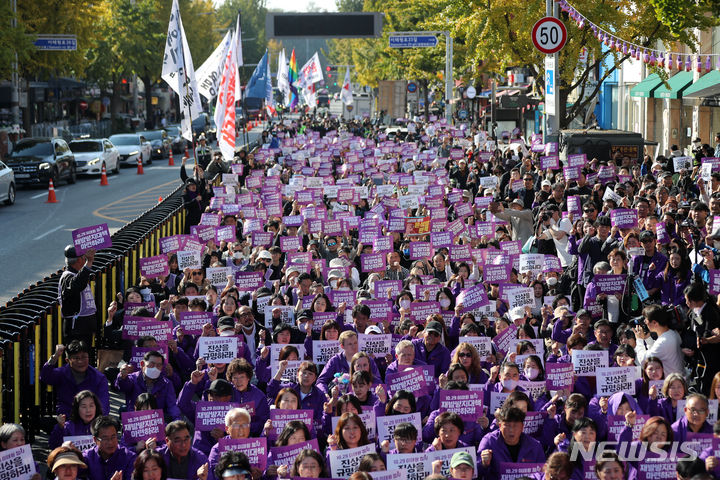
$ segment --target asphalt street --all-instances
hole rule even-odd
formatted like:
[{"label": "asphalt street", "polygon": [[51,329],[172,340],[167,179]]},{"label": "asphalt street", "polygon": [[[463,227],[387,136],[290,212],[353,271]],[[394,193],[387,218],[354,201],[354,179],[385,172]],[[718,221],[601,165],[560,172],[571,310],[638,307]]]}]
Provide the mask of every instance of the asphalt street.
[{"label": "asphalt street", "polygon": [[[137,168],[120,168],[120,175],[108,175],[109,186],[101,186],[99,177],[80,177],[75,185],[62,184],[54,186],[58,203],[46,203],[48,193],[46,188],[26,187],[18,188],[15,206],[0,206],[0,264],[3,273],[0,277],[0,306],[4,306],[11,298],[28,286],[64,267],[63,249],[72,242],[71,232],[77,228],[107,223],[112,233],[134,219],[157,203],[160,197],[164,198],[180,186],[181,155],[175,155],[175,167],[168,166],[168,159],[155,159],[152,164],[144,166],[144,175],[137,175]],[[251,143],[260,136],[261,128],[257,128],[249,134]],[[192,159],[187,165],[187,172],[191,174]]]}]

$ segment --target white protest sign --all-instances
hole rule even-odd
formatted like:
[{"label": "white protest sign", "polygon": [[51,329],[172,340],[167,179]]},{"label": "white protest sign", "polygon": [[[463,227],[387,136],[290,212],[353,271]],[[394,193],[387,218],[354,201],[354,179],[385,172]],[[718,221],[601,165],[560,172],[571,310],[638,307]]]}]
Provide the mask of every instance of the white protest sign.
[{"label": "white protest sign", "polygon": [[206,363],[230,363],[233,359],[237,358],[238,350],[238,337],[233,336],[227,337],[205,337],[201,336],[198,340],[198,345],[199,357],[205,359]]},{"label": "white protest sign", "polygon": [[392,354],[392,335],[390,334],[379,335],[375,334],[358,334],[358,350],[366,353],[371,356],[376,356],[383,357],[388,354]]},{"label": "white protest sign", "polygon": [[459,343],[467,343],[473,346],[477,351],[481,361],[485,361],[486,358],[490,355],[492,355],[492,348],[491,339],[488,337],[460,336],[459,339]]},{"label": "white protest sign", "polygon": [[393,434],[396,427],[401,423],[410,423],[415,426],[420,435],[421,430],[422,432],[421,415],[420,411],[415,413],[387,416],[381,416],[376,419],[377,427],[377,436],[380,443],[385,440],[389,440],[392,446],[393,443]]},{"label": "white protest sign", "polygon": [[35,465],[30,444],[24,445],[0,452],[0,478],[11,480],[29,480],[36,472]]},{"label": "white protest sign", "polygon": [[371,453],[376,453],[376,449],[373,441],[367,445],[354,448],[338,450],[328,450],[327,453],[330,464],[331,476],[334,478],[347,478],[356,472],[362,457]]},{"label": "white protest sign", "polygon": [[178,270],[183,271],[186,269],[197,269],[202,268],[201,256],[201,252],[197,251],[177,251]]},{"label": "white protest sign", "polygon": [[637,367],[633,366],[627,367],[616,367],[596,368],[597,388],[597,395],[600,397],[608,397],[615,393],[622,391],[630,395],[635,395],[635,381],[637,377]]},{"label": "white protest sign", "polygon": [[325,365],[335,355],[340,352],[340,345],[338,340],[313,340],[312,346],[313,354],[313,362],[318,365]]},{"label": "white protest sign", "polygon": [[609,351],[579,350],[572,350],[572,362],[576,376],[594,376],[597,369],[600,368],[607,368],[609,361]]}]

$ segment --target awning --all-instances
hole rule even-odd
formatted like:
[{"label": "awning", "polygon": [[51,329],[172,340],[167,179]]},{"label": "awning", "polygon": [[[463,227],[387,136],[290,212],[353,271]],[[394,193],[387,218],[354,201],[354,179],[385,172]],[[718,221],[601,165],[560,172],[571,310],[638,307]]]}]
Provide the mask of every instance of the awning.
[{"label": "awning", "polygon": [[669,88],[662,84],[653,92],[653,97],[658,98],[664,98],[675,99],[682,98],[684,90],[688,88],[693,83],[693,72],[683,71],[677,73],[672,77],[669,78],[667,82]]},{"label": "awning", "polygon": [[653,73],[647,77],[630,90],[630,96],[635,97],[649,98],[653,96],[653,92],[656,88],[662,84],[662,79],[655,73]]},{"label": "awning", "polygon": [[702,99],[720,95],[720,71],[712,70],[700,78],[683,92],[683,98],[697,98]]}]

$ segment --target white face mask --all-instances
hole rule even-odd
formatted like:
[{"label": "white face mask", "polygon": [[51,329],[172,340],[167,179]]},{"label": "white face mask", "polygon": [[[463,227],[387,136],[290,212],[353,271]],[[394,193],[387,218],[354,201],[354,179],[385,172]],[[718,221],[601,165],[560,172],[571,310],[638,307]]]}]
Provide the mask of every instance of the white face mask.
[{"label": "white face mask", "polygon": [[227,329],[222,331],[219,333],[219,336],[224,337],[230,337],[235,335],[235,332],[231,329]]},{"label": "white face mask", "polygon": [[410,300],[404,299],[400,301],[400,304],[401,308],[407,309],[409,308],[411,303]]},{"label": "white face mask", "polygon": [[524,371],[525,376],[530,380],[535,380],[539,374],[540,373],[539,369],[535,368],[526,368]]},{"label": "white face mask", "polygon": [[509,379],[505,379],[507,380],[502,380],[501,384],[505,389],[510,390],[514,390],[519,382],[517,380]]},{"label": "white face mask", "polygon": [[557,277],[548,277],[546,281],[548,286],[552,287],[553,286],[557,285],[558,281]]},{"label": "white face mask", "polygon": [[446,310],[450,307],[451,301],[448,299],[442,298],[439,302],[442,308]]},{"label": "white face mask", "polygon": [[161,370],[157,368],[153,367],[146,367],[144,371],[145,376],[151,379],[156,379],[160,376],[161,372]]}]

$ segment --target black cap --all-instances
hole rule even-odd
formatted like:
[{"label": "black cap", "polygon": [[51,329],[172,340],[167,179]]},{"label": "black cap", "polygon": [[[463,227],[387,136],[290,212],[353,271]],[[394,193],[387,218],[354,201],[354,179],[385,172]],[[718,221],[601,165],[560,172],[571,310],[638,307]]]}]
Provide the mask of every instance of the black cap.
[{"label": "black cap", "polygon": [[652,231],[647,230],[645,230],[640,233],[639,237],[639,241],[642,242],[655,240],[655,236]]},{"label": "black cap", "polygon": [[440,334],[442,333],[442,325],[437,321],[432,321],[428,323],[428,324],[425,328],[426,333],[427,332],[434,332]]},{"label": "black cap", "polygon": [[610,216],[603,215],[605,216],[598,216],[596,221],[596,225],[605,226],[611,226],[611,221],[609,217]]},{"label": "black cap", "polygon": [[234,329],[235,327],[235,322],[233,318],[229,316],[223,316],[218,320],[217,325],[218,330],[229,327]]},{"label": "black cap", "polygon": [[577,317],[587,316],[591,316],[591,313],[587,310],[583,308],[582,308],[577,311],[576,316]]},{"label": "black cap", "polygon": [[307,319],[311,319],[312,317],[312,312],[308,309],[304,309],[306,310],[302,310],[297,316],[297,320],[298,322],[303,318]]},{"label": "black cap", "polygon": [[67,258],[78,258],[79,256],[77,255],[75,247],[72,245],[68,245],[67,247],[66,245],[64,252],[64,256]]},{"label": "black cap", "polygon": [[217,379],[212,381],[209,388],[207,389],[207,393],[211,393],[217,396],[231,396],[233,389],[232,385],[225,379]]}]

